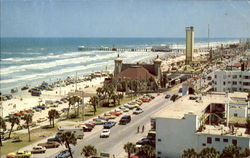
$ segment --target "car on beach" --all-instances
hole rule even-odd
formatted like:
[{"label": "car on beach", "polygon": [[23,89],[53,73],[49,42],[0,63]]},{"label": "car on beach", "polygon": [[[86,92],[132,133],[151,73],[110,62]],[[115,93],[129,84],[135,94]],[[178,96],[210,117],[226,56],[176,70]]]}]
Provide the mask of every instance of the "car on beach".
[{"label": "car on beach", "polygon": [[110,130],[108,129],[103,129],[100,135],[100,138],[106,138],[110,136]]},{"label": "car on beach", "polygon": [[58,148],[60,145],[60,143],[56,142],[48,141],[50,142],[43,143],[39,143],[38,146],[41,146],[47,148],[45,149],[50,148]]},{"label": "car on beach", "polygon": [[32,148],[31,153],[34,154],[41,153],[45,153],[46,152],[46,148],[41,146],[36,146]]},{"label": "car on beach", "polygon": [[[54,157],[56,158],[69,158],[70,157],[70,153],[68,149],[67,149],[65,150],[64,150],[59,153]],[[72,149],[70,149],[72,154],[74,153],[74,150]]]}]

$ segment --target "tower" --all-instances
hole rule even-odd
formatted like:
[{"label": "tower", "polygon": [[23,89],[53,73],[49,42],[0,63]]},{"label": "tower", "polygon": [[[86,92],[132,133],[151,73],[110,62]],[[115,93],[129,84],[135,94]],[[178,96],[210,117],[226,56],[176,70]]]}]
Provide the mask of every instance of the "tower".
[{"label": "tower", "polygon": [[161,64],[162,60],[160,59],[158,55],[157,56],[157,57],[154,61],[154,69],[156,74],[155,74],[157,77],[157,79],[160,79],[161,75]]},{"label": "tower", "polygon": [[191,61],[192,62],[193,55],[194,39],[194,30],[193,26],[189,26],[191,27],[186,27],[186,66],[188,63],[189,65]]},{"label": "tower", "polygon": [[117,57],[115,60],[115,66],[114,75],[119,74],[121,72],[122,64],[122,60],[119,56],[119,53]]}]

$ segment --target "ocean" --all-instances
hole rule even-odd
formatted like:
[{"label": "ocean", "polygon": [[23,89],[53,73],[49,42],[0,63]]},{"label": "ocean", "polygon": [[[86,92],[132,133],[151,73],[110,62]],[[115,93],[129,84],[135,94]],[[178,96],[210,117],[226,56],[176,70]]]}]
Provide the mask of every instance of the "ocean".
[{"label": "ocean", "polygon": [[[64,79],[69,75],[77,75],[79,76],[89,74],[93,72],[105,70],[106,66],[112,72],[114,64],[114,60],[117,56],[118,52],[112,51],[78,51],[78,46],[93,47],[112,47],[114,46],[118,48],[149,48],[156,45],[169,44],[176,48],[185,48],[185,38],[1,38],[0,81],[0,91],[3,93],[10,93],[10,89],[17,87],[19,89],[27,84],[33,86],[38,85],[43,81],[51,82],[60,79]],[[152,58],[159,54],[160,56],[167,53],[160,52],[131,52],[125,51],[119,53],[124,62],[139,62],[141,61],[150,62]],[[238,42],[238,39],[228,38],[218,38],[216,39],[210,39],[210,45],[219,45],[220,42],[227,43]],[[207,38],[195,38],[195,47],[207,47]]]}]

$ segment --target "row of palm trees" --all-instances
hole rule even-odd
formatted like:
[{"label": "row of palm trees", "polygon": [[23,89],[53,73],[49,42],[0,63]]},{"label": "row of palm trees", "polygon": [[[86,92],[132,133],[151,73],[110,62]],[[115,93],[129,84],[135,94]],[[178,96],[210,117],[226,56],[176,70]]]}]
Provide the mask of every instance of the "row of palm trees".
[{"label": "row of palm trees", "polygon": [[[23,118],[25,122],[25,127],[27,128],[28,132],[29,142],[31,141],[30,130],[30,126],[32,122],[33,118],[33,114],[24,114],[24,117]],[[10,129],[9,133],[8,138],[11,138],[11,134],[15,125],[20,125],[20,118],[16,116],[11,116],[13,117],[10,117],[8,121],[10,124]],[[55,118],[58,118],[59,116],[59,112],[56,110],[55,109],[51,109],[48,113],[48,115],[50,122],[50,126],[52,121],[53,123],[53,129],[54,127],[54,122]],[[0,116],[0,129],[1,129],[0,131],[6,131],[7,128],[5,120]],[[2,138],[0,135],[0,146],[2,146],[2,142],[1,138]],[[4,133],[0,133],[1,136]]]},{"label": "row of palm trees", "polygon": [[224,148],[221,154],[219,153],[221,152],[217,151],[214,147],[207,147],[202,149],[199,153],[197,152],[192,148],[186,149],[183,151],[182,158],[230,158],[241,158],[250,156],[250,149],[247,148],[246,147],[244,151],[241,151],[241,148],[237,146],[230,144],[230,145]]},{"label": "row of palm trees", "polygon": [[129,142],[125,144],[123,148],[124,148],[125,152],[128,153],[128,158],[132,157],[131,156],[131,154],[142,154],[146,156],[148,158],[150,158],[154,156],[155,154],[155,150],[152,146],[148,145],[145,145],[140,148],[137,148],[135,144],[130,142]]}]

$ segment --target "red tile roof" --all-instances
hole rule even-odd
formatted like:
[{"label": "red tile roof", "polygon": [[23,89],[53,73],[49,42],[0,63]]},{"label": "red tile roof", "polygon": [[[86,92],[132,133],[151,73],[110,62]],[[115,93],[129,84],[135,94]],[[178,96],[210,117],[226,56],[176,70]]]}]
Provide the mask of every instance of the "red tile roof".
[{"label": "red tile roof", "polygon": [[151,77],[155,78],[155,76],[150,73],[149,72],[148,70],[141,66],[133,66],[128,68],[116,75],[115,76],[114,78],[116,79],[120,78],[122,79],[137,80],[135,79],[142,80],[147,80]]}]

